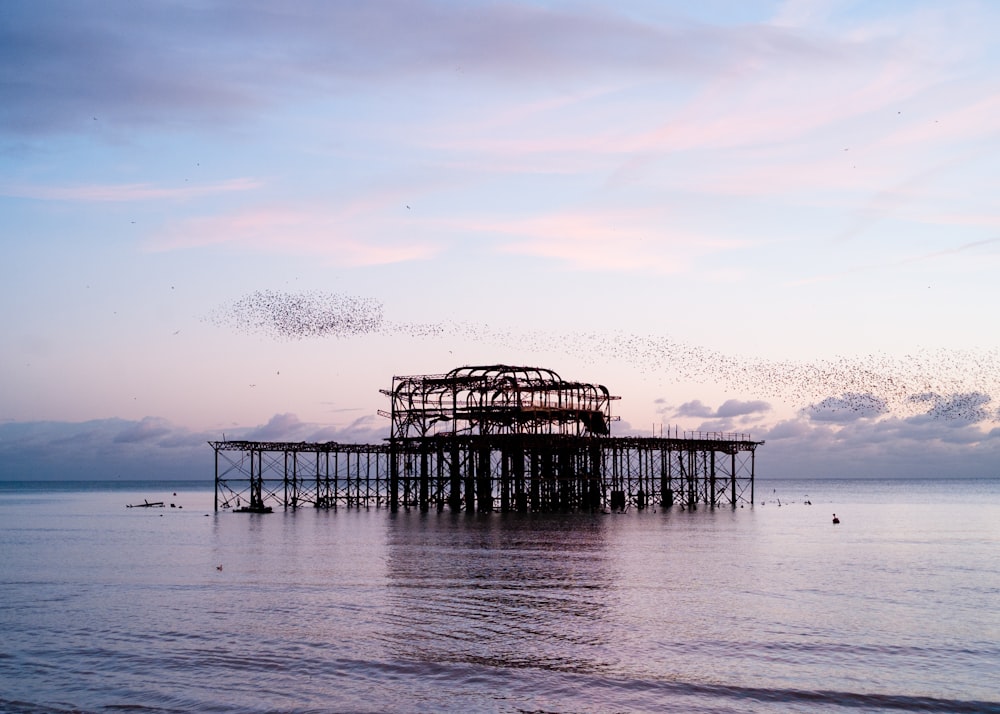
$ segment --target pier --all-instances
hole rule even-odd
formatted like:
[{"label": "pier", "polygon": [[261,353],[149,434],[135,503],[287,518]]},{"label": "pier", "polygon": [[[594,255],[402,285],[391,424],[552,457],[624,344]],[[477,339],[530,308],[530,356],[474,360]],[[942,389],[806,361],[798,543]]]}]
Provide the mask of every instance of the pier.
[{"label": "pier", "polygon": [[390,436],[381,444],[354,444],[229,440],[209,442],[215,452],[215,508],[259,512],[275,508],[379,508],[486,512],[621,511],[654,507],[740,506],[754,503],[755,448],[763,443],[739,433],[675,431],[666,437],[611,437],[613,397],[604,386],[566,381],[550,369],[493,365],[459,368],[445,374],[394,377],[391,390],[381,390],[390,400],[390,410],[378,412],[390,420]]}]

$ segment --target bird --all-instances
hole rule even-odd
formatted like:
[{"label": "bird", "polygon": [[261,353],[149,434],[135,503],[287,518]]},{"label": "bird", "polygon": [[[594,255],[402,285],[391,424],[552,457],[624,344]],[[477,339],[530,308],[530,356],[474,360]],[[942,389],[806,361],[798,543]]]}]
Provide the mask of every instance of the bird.
[{"label": "bird", "polygon": [[223,566],[224,565],[220,564],[216,566],[216,568],[218,571],[222,571],[223,570]]},{"label": "bird", "polygon": [[832,522],[834,524],[839,524],[840,522],[840,520],[834,512]]},{"label": "bird", "polygon": [[524,350],[558,350],[591,358],[604,355],[622,361],[651,374],[668,369],[679,379],[718,382],[735,391],[798,401],[811,419],[842,424],[859,420],[877,421],[882,418],[917,411],[931,419],[979,424],[991,416],[989,387],[1000,383],[996,360],[987,355],[971,363],[960,354],[947,350],[890,358],[877,354],[856,358],[836,357],[818,362],[774,361],[761,358],[743,358],[680,342],[668,335],[586,332],[519,333],[515,330],[497,330],[485,324],[459,323],[437,319],[416,323],[387,321],[382,303],[372,298],[320,290],[290,291],[265,289],[254,291],[213,311],[211,319],[216,325],[248,333],[260,333],[279,341],[390,335],[422,340],[454,339],[501,344]]}]

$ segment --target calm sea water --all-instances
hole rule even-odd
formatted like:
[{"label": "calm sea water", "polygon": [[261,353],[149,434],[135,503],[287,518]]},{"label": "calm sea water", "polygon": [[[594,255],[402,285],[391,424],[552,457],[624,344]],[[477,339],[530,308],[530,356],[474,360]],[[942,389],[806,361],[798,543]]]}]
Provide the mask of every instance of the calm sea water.
[{"label": "calm sea water", "polygon": [[[213,513],[211,484],[0,484],[0,712],[707,712],[1000,712],[1000,481],[916,482],[848,481],[758,482],[754,508],[635,511],[619,515],[491,516],[310,509],[265,515]],[[165,508],[125,508],[144,499],[166,502]]]}]

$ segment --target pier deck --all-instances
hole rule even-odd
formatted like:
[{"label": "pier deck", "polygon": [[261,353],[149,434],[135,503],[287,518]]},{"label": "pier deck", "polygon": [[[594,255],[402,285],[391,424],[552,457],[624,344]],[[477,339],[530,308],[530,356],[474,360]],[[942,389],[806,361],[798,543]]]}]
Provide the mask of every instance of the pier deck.
[{"label": "pier deck", "polygon": [[215,510],[240,507],[400,508],[501,511],[621,510],[653,506],[740,505],[753,503],[755,449],[759,444],[745,435],[695,432],[674,438],[608,437],[561,438],[550,436],[435,437],[374,445],[237,441],[209,442],[215,451]]}]

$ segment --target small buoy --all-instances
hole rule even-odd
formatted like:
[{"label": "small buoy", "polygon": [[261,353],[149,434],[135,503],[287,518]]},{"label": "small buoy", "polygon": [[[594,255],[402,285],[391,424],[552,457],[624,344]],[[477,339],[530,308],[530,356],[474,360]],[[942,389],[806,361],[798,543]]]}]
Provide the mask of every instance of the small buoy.
[{"label": "small buoy", "polygon": [[835,524],[839,524],[840,522],[839,518],[837,517],[835,513],[833,515],[832,523]]}]

